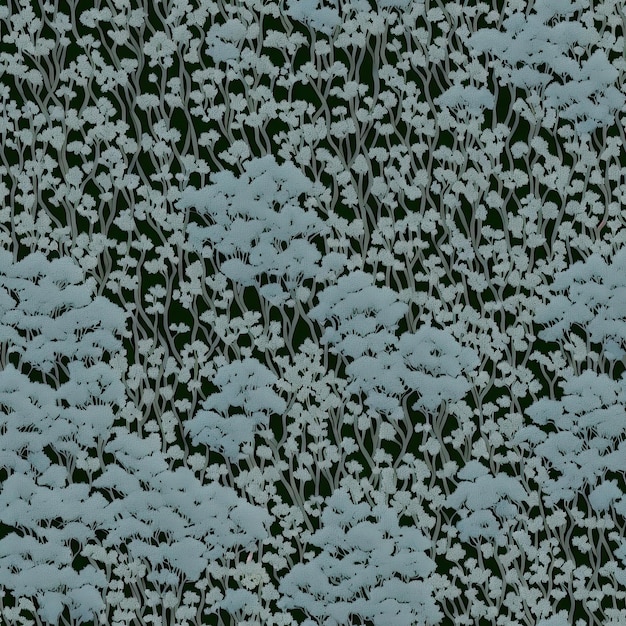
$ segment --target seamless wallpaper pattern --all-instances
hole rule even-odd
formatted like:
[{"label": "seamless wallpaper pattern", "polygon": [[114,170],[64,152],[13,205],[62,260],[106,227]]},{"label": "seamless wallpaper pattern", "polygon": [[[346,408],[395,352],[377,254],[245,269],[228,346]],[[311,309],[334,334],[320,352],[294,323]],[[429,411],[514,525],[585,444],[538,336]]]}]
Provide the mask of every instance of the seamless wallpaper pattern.
[{"label": "seamless wallpaper pattern", "polygon": [[4,0],[0,8],[0,618],[2,626],[61,625],[586,626],[626,626],[626,210],[626,65],[626,14],[621,0],[153,0]]}]

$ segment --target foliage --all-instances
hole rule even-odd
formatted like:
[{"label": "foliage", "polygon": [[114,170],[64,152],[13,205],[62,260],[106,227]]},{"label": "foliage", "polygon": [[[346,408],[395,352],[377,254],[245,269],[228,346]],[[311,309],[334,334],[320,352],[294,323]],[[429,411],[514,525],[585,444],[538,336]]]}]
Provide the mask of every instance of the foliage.
[{"label": "foliage", "polygon": [[432,598],[432,590],[426,580],[435,568],[435,564],[425,553],[429,546],[428,540],[417,529],[400,527],[394,511],[381,506],[371,508],[365,503],[354,502],[346,491],[338,490],[329,497],[322,512],[320,529],[310,537],[310,543],[321,550],[311,561],[296,565],[281,583],[282,596],[279,606],[287,608],[302,607],[308,615],[325,624],[346,624],[356,615],[377,625],[388,624],[391,620],[400,625],[418,623],[438,624],[442,616]]},{"label": "foliage", "polygon": [[0,106],[3,146],[0,179],[0,504],[0,621],[4,624],[140,625],[453,624],[615,626],[626,623],[624,413],[626,333],[624,325],[624,78],[626,70],[623,5],[615,0],[548,0],[475,3],[433,0],[174,0],[166,5],[105,0],[80,6],[10,0],[1,7]]}]

